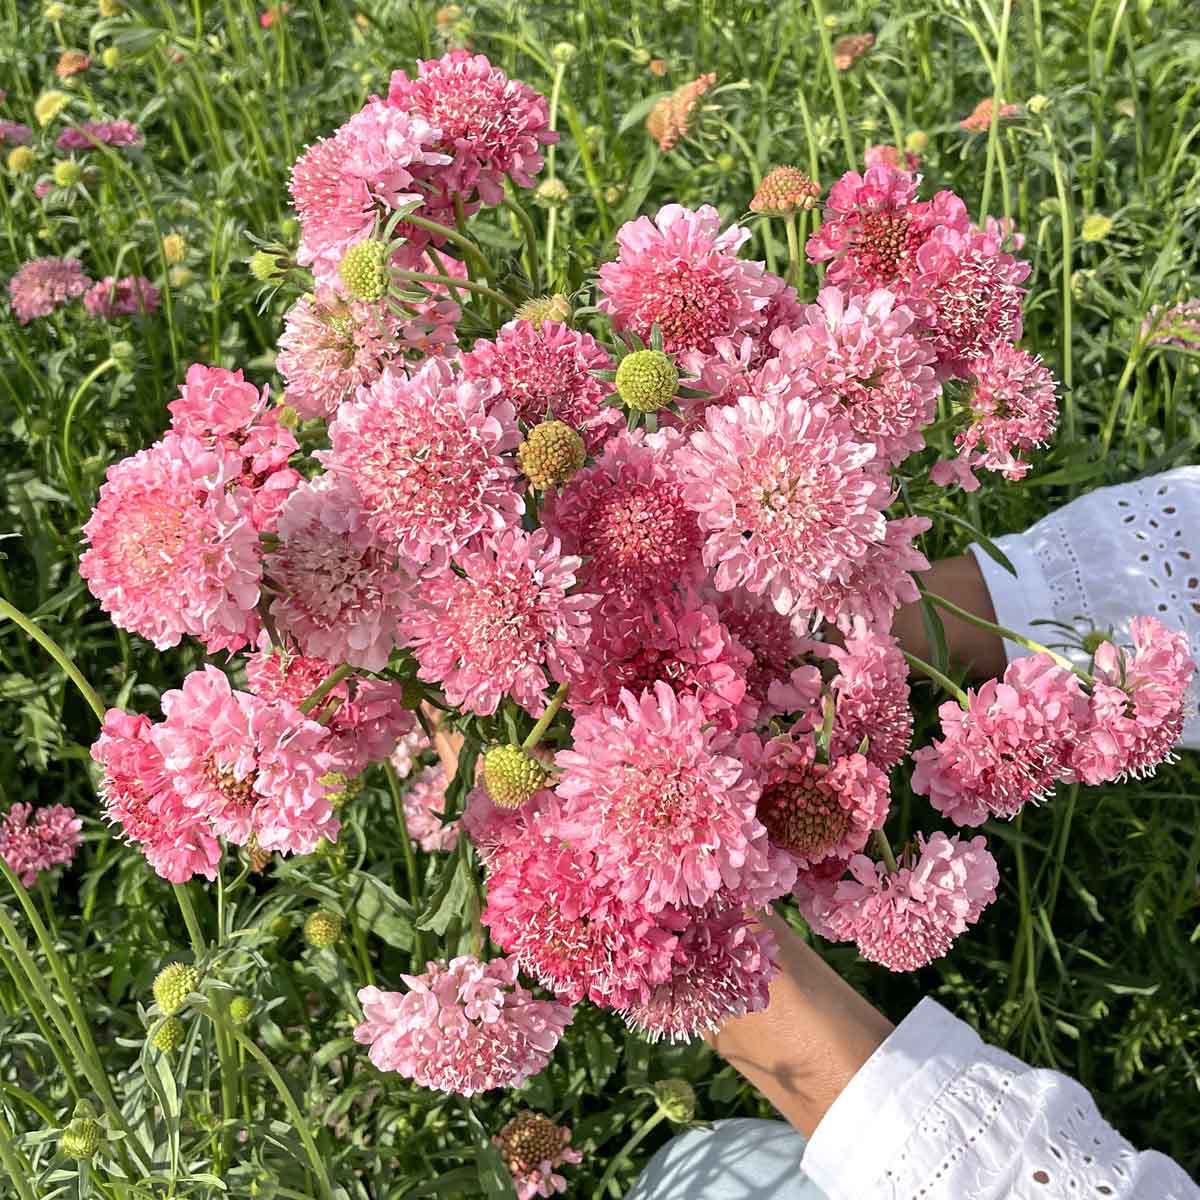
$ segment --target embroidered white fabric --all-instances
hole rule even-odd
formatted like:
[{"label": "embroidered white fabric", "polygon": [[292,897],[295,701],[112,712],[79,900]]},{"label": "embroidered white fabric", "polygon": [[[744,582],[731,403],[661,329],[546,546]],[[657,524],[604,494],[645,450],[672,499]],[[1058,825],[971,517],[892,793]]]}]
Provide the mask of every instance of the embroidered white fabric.
[{"label": "embroidered white fabric", "polygon": [[[1129,622],[1133,616],[1150,615],[1187,634],[1194,659],[1200,654],[1200,466],[1187,466],[1148,478],[1087,493],[1045,517],[1024,532],[993,539],[1018,571],[1015,578],[977,545],[971,545],[995,606],[997,624],[1064,653],[1086,668],[1089,656],[1076,647],[1066,649],[1064,629],[1034,622],[1050,620],[1069,626],[1081,636],[1093,630],[1112,631],[1119,642],[1129,645]],[[1181,746],[1200,750],[1200,672],[1191,682]],[[1004,644],[1009,660],[1031,652],[1007,639]]]},{"label": "embroidered white fabric", "polygon": [[982,1041],[975,1032],[928,997],[910,1013],[839,1095],[808,1143],[803,1156],[803,1171],[833,1200],[1198,1200],[1200,1189],[1174,1161],[1155,1151],[1138,1152],[1103,1120],[1086,1090],[1077,1082],[1054,1071],[1033,1068]]}]

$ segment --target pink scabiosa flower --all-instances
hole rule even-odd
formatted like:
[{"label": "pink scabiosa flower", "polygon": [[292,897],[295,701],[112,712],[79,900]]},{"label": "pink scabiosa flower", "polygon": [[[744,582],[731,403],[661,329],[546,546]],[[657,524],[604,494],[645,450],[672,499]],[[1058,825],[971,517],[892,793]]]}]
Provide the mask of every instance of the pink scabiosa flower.
[{"label": "pink scabiosa flower", "polygon": [[582,434],[590,451],[596,451],[607,435],[623,424],[619,410],[603,403],[613,392],[612,384],[596,377],[590,372],[614,368],[612,357],[590,334],[578,332],[562,322],[548,319],[536,327],[528,320],[515,320],[502,327],[494,341],[479,339],[462,359],[463,377],[469,380],[496,381],[500,384],[494,399],[510,403],[518,419],[530,427],[550,417],[568,424]]},{"label": "pink scabiosa flower", "polygon": [[994,900],[999,872],[982,836],[964,842],[939,831],[927,838],[918,834],[916,849],[901,856],[898,870],[893,873],[862,855],[853,856],[849,864],[850,879],[830,879],[828,873],[799,879],[796,891],[801,912],[819,935],[837,941],[854,941],[863,957],[895,971],[913,971],[947,954],[955,938],[978,920],[984,908]]},{"label": "pink scabiosa flower", "polygon": [[13,313],[22,326],[35,318],[46,316],[68,301],[84,294],[92,284],[78,259],[46,257],[27,262],[9,280],[8,287]]},{"label": "pink scabiosa flower", "polygon": [[565,835],[603,849],[602,867],[618,880],[618,897],[656,912],[669,905],[702,905],[724,888],[744,903],[763,904],[790,886],[792,868],[771,852],[766,831],[754,814],[759,796],[752,766],[745,760],[758,749],[754,736],[739,738],[714,730],[698,698],[677,694],[664,682],[638,696],[622,691],[618,706],[581,714],[574,725],[574,747],[556,754],[561,776],[555,791],[564,802]]},{"label": "pink scabiosa flower", "polygon": [[831,646],[829,652],[839,671],[831,685],[835,700],[835,720],[832,733],[831,754],[840,755],[856,752],[866,738],[865,758],[883,771],[890,770],[906,755],[911,741],[913,720],[910,704],[907,666],[898,642],[892,635],[860,630],[846,638],[843,646]]},{"label": "pink scabiosa flower", "polygon": [[20,145],[28,145],[33,139],[33,132],[30,127],[21,123],[4,120],[0,120],[0,146],[9,145],[15,146]]},{"label": "pink scabiosa flower", "polygon": [[627,604],[653,596],[674,585],[700,581],[703,571],[700,556],[702,537],[695,515],[689,510],[671,457],[683,441],[678,432],[664,429],[652,435],[621,433],[609,440],[596,463],[579,471],[562,490],[547,495],[541,513],[544,525],[561,540],[564,552],[581,556],[586,563],[580,572],[580,584],[585,589]]},{"label": "pink scabiosa flower", "polygon": [[881,289],[851,298],[836,288],[824,288],[796,327],[777,330],[771,340],[779,349],[777,368],[788,375],[792,394],[808,396],[840,411],[856,439],[876,445],[879,459],[893,465],[924,447],[923,428],[934,419],[940,387],[932,366],[937,356],[922,337],[913,312],[897,303],[894,293]]},{"label": "pink scabiosa flower", "polygon": [[617,231],[618,259],[600,267],[600,309],[610,316],[617,332],[629,331],[648,343],[654,326],[661,332],[664,351],[671,354],[690,349],[711,352],[715,338],[759,331],[765,322],[765,309],[784,283],[766,275],[762,264],[737,259],[737,250],[751,236],[749,231],[733,226],[721,233],[719,213],[709,205],[693,211],[678,205],[662,207],[653,221],[643,215]]},{"label": "pink scabiosa flower", "polygon": [[[703,425],[704,412],[711,406],[732,404],[742,396],[755,394],[754,375],[762,355],[766,330],[758,336],[719,337],[713,340],[711,352],[688,350],[680,353],[677,359],[687,390],[703,394],[696,396],[677,396],[680,415],[677,421],[669,409],[659,410],[659,424],[676,425],[686,433]],[[768,341],[765,348],[775,353]]]},{"label": "pink scabiosa flower", "polygon": [[1141,323],[1138,336],[1147,347],[1158,346],[1191,350],[1200,350],[1200,300],[1189,300],[1168,308],[1158,305],[1153,305]]},{"label": "pink scabiosa flower", "polygon": [[437,60],[418,61],[418,76],[411,80],[403,70],[392,73],[387,104],[426,122],[440,133],[432,144],[444,164],[435,174],[435,181],[442,194],[457,193],[467,202],[479,198],[488,205],[501,203],[505,175],[520,187],[531,187],[543,164],[542,147],[558,142],[558,134],[549,127],[549,110],[546,98],[492,66],[487,57],[456,49]]},{"label": "pink scabiosa flower", "polygon": [[89,546],[80,560],[80,573],[116,625],[150,639],[159,650],[173,647],[185,633],[200,639],[211,652],[240,649],[257,635],[261,564],[258,534],[251,519],[251,497],[246,489],[236,485],[243,465],[237,455],[209,449],[196,439],[168,433],[160,442],[110,467],[93,513],[82,531]]},{"label": "pink scabiosa flower", "polygon": [[33,885],[41,873],[56,866],[70,865],[81,839],[82,822],[73,809],[61,804],[34,809],[28,803],[15,803],[0,818],[0,856],[26,888]]},{"label": "pink scabiosa flower", "polygon": [[1185,699],[1195,668],[1184,633],[1169,629],[1153,617],[1134,617],[1130,626],[1133,645],[1131,654],[1106,641],[1095,651],[1094,668],[1095,681],[1082,734],[1072,753],[1071,768],[1085,783],[1094,784],[1126,776],[1141,777],[1152,774],[1159,762],[1170,761],[1185,720]]},{"label": "pink scabiosa flower", "polygon": [[422,1087],[468,1096],[496,1088],[518,1087],[545,1067],[574,1011],[562,1003],[538,1000],[517,981],[517,965],[512,959],[498,958],[485,963],[471,956],[460,956],[445,964],[430,962],[424,975],[401,975],[407,992],[385,992],[371,985],[357,993],[365,1016],[353,1033],[357,1042],[370,1046],[369,1057],[378,1070],[395,1071]]},{"label": "pink scabiosa flower", "polygon": [[1012,661],[1001,680],[990,680],[977,691],[968,690],[966,707],[950,700],[939,707],[944,738],[914,752],[913,792],[928,796],[932,806],[959,826],[980,825],[990,816],[1013,817],[1027,803],[1043,800],[1066,773],[1071,752],[1087,714],[1087,701],[1077,677],[1044,653]]},{"label": "pink scabiosa flower", "polygon": [[[994,111],[994,104],[992,96],[981,99],[970,114],[959,122],[960,128],[969,133],[977,133],[986,132],[992,124]],[[1023,115],[1023,107],[1019,104],[1001,102],[997,120],[1004,121]]]},{"label": "pink scabiosa flower", "polygon": [[798,635],[791,620],[778,612],[770,601],[740,589],[725,592],[712,591],[711,595],[721,622],[736,643],[749,652],[752,660],[745,670],[747,696],[761,706],[766,705],[771,684],[777,681],[786,681],[810,645],[807,640]]},{"label": "pink scabiosa flower", "polygon": [[795,397],[782,405],[745,397],[735,405],[706,411],[706,428],[692,434],[688,445],[676,452],[675,463],[684,484],[684,498],[707,534],[702,556],[719,590],[740,586],[755,594],[768,594],[778,610],[786,615],[805,605],[821,582],[842,578],[885,537],[883,509],[891,501],[886,477],[875,463],[875,446],[850,439],[842,422],[823,407]]},{"label": "pink scabiosa flower", "polygon": [[414,724],[413,728],[399,739],[389,759],[392,768],[399,779],[407,779],[417,767],[421,766],[421,755],[430,748],[428,739],[421,728]]},{"label": "pink scabiosa flower", "polygon": [[800,868],[810,868],[832,859],[842,861],[863,850],[873,831],[882,827],[888,813],[890,792],[886,775],[857,752],[837,756],[827,763],[818,761],[812,735],[775,737],[767,742],[760,771],[761,796],[756,810],[759,821],[765,826],[773,844],[788,852]]},{"label": "pink scabiosa flower", "polygon": [[889,168],[914,172],[920,168],[920,158],[916,153],[907,150],[903,151],[892,145],[868,145],[863,153],[866,167],[881,165]]},{"label": "pink scabiosa flower", "polygon": [[568,705],[576,714],[599,705],[616,706],[622,689],[638,694],[660,681],[668,684],[677,694],[694,696],[713,725],[727,731],[750,727],[757,714],[757,703],[747,695],[746,676],[754,657],[729,634],[713,604],[702,603],[695,594],[675,594],[622,609],[605,608],[595,623],[594,633],[583,655],[581,667],[573,679]]},{"label": "pink scabiosa flower", "polygon": [[214,834],[245,845],[252,836],[262,849],[284,853],[311,853],[321,839],[336,840],[339,824],[328,798],[329,786],[324,780],[333,765],[326,747],[331,732],[285,701],[269,703],[249,693],[233,690],[225,674],[211,665],[187,675],[181,688],[166,692],[161,701],[165,719],[150,732],[183,805],[211,823]]},{"label": "pink scabiosa flower", "polygon": [[152,868],[165,880],[180,884],[199,874],[213,881],[222,850],[207,821],[185,807],[175,791],[161,754],[152,737],[153,725],[147,717],[111,708],[106,714],[101,734],[91,748],[91,757],[103,768],[100,788],[106,820],[119,825],[127,840],[139,846]]},{"label": "pink scabiosa flower", "polygon": [[371,530],[352,481],[326,473],[297,487],[283,504],[277,521],[278,546],[264,559],[264,572],[275,594],[270,611],[279,631],[293,637],[302,654],[376,671],[384,668],[397,642],[397,627],[403,610],[410,601],[411,579],[397,564],[396,555]]},{"label": "pink scabiosa flower", "polygon": [[721,908],[714,905],[691,914],[674,951],[670,978],[652,988],[648,996],[624,1008],[625,1022],[653,1042],[666,1038],[674,1044],[715,1032],[729,1019],[765,1009],[769,1000],[769,983],[776,971],[777,944],[770,930],[752,925],[751,919],[737,906]]},{"label": "pink scabiosa flower", "polygon": [[[330,136],[313,143],[292,167],[290,190],[301,225],[301,238],[297,258],[302,265],[311,265],[319,283],[340,287],[337,268],[348,247],[374,234],[378,220],[394,210],[425,198],[418,182],[451,160],[436,149],[440,131],[418,114],[407,112],[374,98]],[[415,248],[408,265],[414,265],[421,252]]]},{"label": "pink scabiosa flower", "polygon": [[89,122],[63,129],[56,142],[57,149],[64,152],[86,152],[96,148],[97,143],[113,147],[131,147],[141,145],[142,135],[138,127],[125,120]]},{"label": "pink scabiosa flower", "polygon": [[109,276],[92,285],[83,298],[85,308],[92,317],[110,320],[117,317],[140,314],[146,315],[158,309],[161,299],[161,292],[145,276],[131,276],[116,278]]},{"label": "pink scabiosa flower", "polygon": [[582,1160],[581,1152],[570,1147],[571,1132],[569,1127],[556,1125],[554,1121],[530,1110],[523,1110],[508,1122],[492,1139],[513,1178],[518,1200],[532,1200],[536,1197],[549,1197],[566,1192],[567,1181],[556,1169],[565,1164],[579,1164]]},{"label": "pink scabiosa flower", "polygon": [[430,853],[452,850],[458,841],[460,821],[444,822],[439,814],[445,809],[447,780],[445,770],[439,765],[423,767],[403,798],[403,808],[406,828],[409,836],[423,851]]},{"label": "pink scabiosa flower", "polygon": [[579,653],[590,633],[590,612],[598,597],[588,594],[568,595],[581,561],[577,557],[561,554],[558,541],[541,528],[530,534],[513,527],[456,554],[463,574],[439,569],[422,582],[401,621],[402,637],[418,662],[420,679],[442,684],[448,703],[484,715],[493,714],[507,693],[535,716],[544,711],[547,677],[561,683],[583,667]]},{"label": "pink scabiosa flower", "polygon": [[491,402],[488,386],[460,379],[447,361],[435,357],[408,375],[394,365],[352,402],[344,403],[328,428],[332,448],[321,456],[328,470],[347,477],[356,485],[372,529],[414,563],[427,563],[436,555],[454,554],[479,533],[497,533],[515,522],[525,508],[515,486],[516,470],[509,455],[520,439],[511,405]]}]

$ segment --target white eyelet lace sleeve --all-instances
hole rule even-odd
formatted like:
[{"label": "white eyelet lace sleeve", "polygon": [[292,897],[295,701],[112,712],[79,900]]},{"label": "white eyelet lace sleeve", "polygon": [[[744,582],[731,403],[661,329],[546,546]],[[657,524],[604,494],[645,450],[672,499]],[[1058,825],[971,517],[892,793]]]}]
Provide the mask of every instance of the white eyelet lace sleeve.
[{"label": "white eyelet lace sleeve", "polygon": [[[1111,630],[1128,645],[1130,618],[1147,614],[1186,634],[1194,657],[1200,654],[1200,466],[1188,466],[1138,481],[1089,492],[1042,519],[1023,533],[994,539],[1019,573],[1015,578],[976,545],[971,546],[993,600],[997,623],[1037,642],[1062,650],[1063,630],[1033,621],[1053,620],[1073,627],[1080,634]],[[1193,678],[1181,746],[1200,750],[1200,672]],[[1009,660],[1030,652],[1007,640],[1004,644]],[[1066,654],[1086,668],[1088,656],[1077,650]]]},{"label": "white eyelet lace sleeve", "polygon": [[803,1152],[803,1171],[833,1200],[1195,1200],[1200,1190],[1172,1159],[1153,1151],[1139,1153],[1103,1120],[1086,1090],[1075,1081],[1054,1071],[1035,1069],[982,1041],[974,1031],[928,997],[904,1020],[838,1096]]}]

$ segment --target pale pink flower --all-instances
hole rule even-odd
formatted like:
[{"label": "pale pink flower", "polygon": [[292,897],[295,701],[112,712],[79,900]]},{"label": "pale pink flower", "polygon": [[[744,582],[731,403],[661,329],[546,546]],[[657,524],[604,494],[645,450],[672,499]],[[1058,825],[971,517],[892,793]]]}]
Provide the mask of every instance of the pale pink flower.
[{"label": "pale pink flower", "polygon": [[418,678],[442,684],[448,703],[482,715],[494,713],[505,694],[511,697],[536,716],[545,709],[545,690],[549,679],[560,683],[581,670],[580,650],[587,642],[596,595],[567,593],[574,585],[580,558],[561,554],[558,541],[542,528],[530,534],[514,527],[457,552],[456,561],[463,573],[439,570],[423,580],[401,622],[402,637],[419,664]]},{"label": "pale pink flower", "polygon": [[906,150],[902,151],[893,145],[876,144],[865,147],[864,158],[866,167],[881,165],[891,168],[911,172],[917,171],[920,166],[920,158],[916,153]]},{"label": "pale pink flower", "polygon": [[707,204],[695,211],[673,204],[660,209],[653,221],[643,215],[617,230],[618,259],[599,268],[600,310],[609,315],[617,332],[629,331],[648,343],[654,326],[661,332],[664,351],[670,354],[689,349],[711,352],[716,338],[760,331],[764,324],[766,307],[784,283],[765,273],[762,264],[737,259],[738,248],[752,235],[735,225],[721,233],[719,212]]},{"label": "pale pink flower", "polygon": [[46,806],[35,809],[27,803],[14,803],[7,812],[0,816],[0,856],[26,888],[33,885],[42,872],[70,864],[81,841],[82,821],[71,807],[60,805]]},{"label": "pale pink flower", "polygon": [[95,149],[97,143],[115,147],[131,147],[141,145],[142,135],[139,129],[127,120],[86,122],[78,126],[68,127],[61,132],[56,142],[59,151],[70,152],[89,151]]},{"label": "pale pink flower", "polygon": [[430,748],[428,739],[421,727],[414,723],[414,727],[400,738],[388,760],[399,779],[407,779],[416,767],[421,766],[421,755]]},{"label": "pale pink flower", "polygon": [[613,392],[613,384],[592,375],[593,371],[614,369],[612,357],[590,334],[579,332],[559,321],[544,320],[538,328],[525,319],[508,322],[492,341],[479,338],[461,360],[464,379],[496,382],[500,383],[494,399],[510,403],[518,419],[529,427],[552,417],[571,426],[582,434],[590,451],[596,451],[605,438],[623,423],[618,409],[603,403]]},{"label": "pale pink flower", "polygon": [[160,442],[110,467],[92,514],[82,533],[89,544],[80,561],[80,572],[104,610],[119,627],[149,638],[159,650],[173,647],[185,633],[201,639],[210,651],[241,648],[257,635],[261,569],[258,533],[251,519],[252,496],[236,483],[243,467],[239,455],[209,449],[196,439],[168,433]]},{"label": "pale pink flower", "polygon": [[26,262],[9,280],[8,287],[13,313],[19,323],[23,325],[36,318],[46,316],[70,300],[84,294],[92,284],[78,259],[45,257]]},{"label": "pale pink flower", "polygon": [[404,795],[403,802],[404,820],[409,837],[424,851],[429,853],[452,850],[458,842],[460,820],[444,823],[440,815],[445,809],[447,780],[444,768],[440,765],[425,766]]},{"label": "pale pink flower", "polygon": [[679,696],[664,682],[638,696],[623,691],[617,708],[602,708],[579,715],[574,725],[574,748],[558,752],[555,762],[562,772],[555,791],[564,802],[564,832],[601,852],[601,869],[618,879],[617,896],[654,912],[672,904],[702,905],[723,889],[747,903],[764,904],[790,885],[792,867],[770,851],[766,830],[755,815],[759,790],[749,758],[758,750],[753,734],[740,739],[713,729],[699,700],[687,694]]},{"label": "pale pink flower", "polygon": [[410,80],[404,71],[395,71],[391,78],[387,103],[426,121],[440,133],[431,145],[445,157],[434,177],[441,194],[457,193],[467,202],[477,197],[487,204],[501,203],[505,175],[520,187],[531,187],[543,164],[542,147],[558,142],[558,134],[550,128],[547,98],[492,66],[487,57],[456,48],[437,60],[418,61],[418,77]]},{"label": "pale pink flower", "polygon": [[0,146],[9,145],[28,145],[33,139],[33,131],[30,127],[19,122],[0,120]]},{"label": "pale pink flower", "polygon": [[831,684],[835,702],[835,720],[832,733],[831,754],[840,755],[856,752],[865,738],[868,746],[862,751],[868,760],[884,771],[890,770],[906,755],[911,741],[913,718],[909,700],[908,669],[899,644],[890,634],[860,631],[845,638],[844,646],[830,646],[830,655],[839,670]]},{"label": "pale pink flower", "polygon": [[1193,351],[1200,350],[1200,300],[1188,300],[1168,308],[1154,304],[1141,323],[1138,336],[1148,346],[1173,347]]},{"label": "pale pink flower", "polygon": [[858,752],[840,754],[827,763],[818,761],[812,735],[774,737],[766,743],[759,779],[762,790],[756,812],[774,844],[787,852],[800,868],[811,868],[831,859],[844,860],[864,849],[873,831],[882,827],[889,810],[890,792],[887,776]]},{"label": "pale pink flower", "polygon": [[794,721],[793,732],[810,732],[820,726],[823,718],[823,704],[825,693],[824,681],[819,668],[811,664],[805,664],[791,670],[787,677],[771,681],[768,690],[768,707],[766,711],[772,715],[786,715]]},{"label": "pale pink flower", "polygon": [[106,319],[138,314],[145,315],[155,311],[161,302],[161,292],[145,276],[129,276],[118,278],[109,276],[93,284],[83,297],[84,306],[91,317]]},{"label": "pale pink flower", "polygon": [[[304,656],[288,645],[274,646],[265,630],[259,637],[257,650],[245,658],[244,667],[249,690],[264,700],[270,702],[282,700],[298,707],[304,703],[336,666],[323,658]],[[349,699],[349,683],[344,680],[332,688],[327,695],[327,702],[335,700],[343,702]]]},{"label": "pale pink flower", "polygon": [[944,737],[913,753],[912,789],[928,797],[932,806],[958,825],[980,825],[991,815],[1011,818],[1027,803],[1043,800],[1065,774],[1071,751],[1087,716],[1087,701],[1077,677],[1044,653],[1012,661],[1001,680],[990,680],[977,691],[968,691],[966,708],[951,700],[938,708]]},{"label": "pale pink flower", "polygon": [[396,556],[370,528],[352,481],[326,473],[303,483],[290,494],[278,515],[278,545],[264,558],[263,571],[274,592],[270,610],[278,630],[292,637],[303,655],[378,671],[384,668],[396,644],[398,623],[406,605],[410,603],[411,577],[397,565]]},{"label": "pale pink flower", "polygon": [[518,1087],[545,1067],[574,1011],[562,1003],[538,1000],[517,981],[517,965],[512,959],[498,958],[485,963],[471,956],[460,956],[445,964],[430,962],[424,975],[401,975],[407,992],[385,992],[371,985],[358,991],[365,1018],[354,1030],[355,1041],[370,1046],[369,1057],[378,1070],[394,1071],[424,1087],[469,1096],[499,1087]]},{"label": "pale pink flower", "polygon": [[669,409],[659,410],[659,424],[677,426],[686,433],[703,426],[705,412],[710,406],[734,404],[740,397],[755,394],[755,373],[765,347],[774,354],[765,330],[756,337],[748,335],[714,338],[711,351],[684,350],[677,357],[677,364],[685,377],[683,381],[686,388],[702,395],[676,397],[681,414],[677,419]]},{"label": "pale pink flower", "polygon": [[978,920],[984,908],[994,900],[999,877],[996,865],[981,835],[965,842],[937,831],[927,838],[918,833],[916,854],[904,853],[896,873],[860,854],[849,862],[850,879],[838,880],[826,876],[801,877],[796,890],[801,912],[819,935],[837,941],[854,941],[863,957],[895,971],[913,971],[947,954],[955,938]]},{"label": "pale pink flower", "polygon": [[768,594],[779,611],[787,614],[807,605],[821,583],[841,579],[884,538],[886,526],[882,511],[891,500],[886,476],[875,462],[875,446],[852,440],[841,421],[823,407],[794,397],[781,405],[745,397],[735,405],[706,411],[706,429],[697,431],[675,456],[688,506],[696,512],[707,537],[702,555],[719,590],[740,586],[755,594]]},{"label": "pale pink flower", "polygon": [[893,465],[924,447],[923,428],[934,419],[940,387],[932,365],[937,359],[910,310],[897,303],[894,293],[881,289],[851,298],[832,286],[821,290],[816,303],[806,308],[803,321],[790,329],[778,329],[771,339],[780,352],[774,368],[789,376],[789,393],[817,400],[841,412],[857,440],[875,443],[879,458]]},{"label": "pale pink flower", "polygon": [[371,527],[406,557],[424,564],[436,555],[454,554],[478,533],[497,533],[517,521],[525,506],[515,486],[516,472],[510,453],[520,438],[511,405],[491,402],[488,386],[462,380],[447,361],[435,357],[408,375],[393,365],[376,382],[342,405],[328,430],[332,448],[320,456],[330,471],[348,477],[357,487]]},{"label": "pale pink flower", "polygon": [[566,1126],[556,1126],[549,1119],[525,1109],[512,1119],[492,1139],[512,1176],[518,1200],[533,1200],[537,1197],[550,1197],[566,1192],[567,1180],[556,1169],[565,1164],[576,1165],[582,1161],[581,1152],[570,1147],[571,1129]]},{"label": "pale pink flower", "polygon": [[768,984],[776,972],[777,943],[769,930],[757,925],[737,906],[721,909],[711,908],[688,914],[688,922],[674,951],[670,979],[653,987],[648,996],[627,1006],[622,1013],[628,1024],[653,1042],[666,1038],[673,1042],[686,1042],[703,1035],[714,1033],[729,1019],[765,1009],[769,1000]]}]

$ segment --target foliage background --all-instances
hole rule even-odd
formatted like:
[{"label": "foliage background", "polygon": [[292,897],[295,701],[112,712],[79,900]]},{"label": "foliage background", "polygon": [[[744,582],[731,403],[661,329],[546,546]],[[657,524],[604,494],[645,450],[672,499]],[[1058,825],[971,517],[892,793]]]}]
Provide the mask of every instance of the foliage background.
[{"label": "foliage background", "polygon": [[[716,204],[727,221],[744,215],[758,177],[777,162],[796,162],[828,185],[872,142],[896,142],[924,130],[926,188],[954,187],[973,210],[1013,216],[1033,262],[1026,339],[1065,383],[1062,433],[1023,485],[990,482],[955,513],[992,534],[1018,530],[1083,490],[1192,461],[1198,433],[1195,356],[1145,353],[1137,329],[1149,306],[1198,295],[1196,249],[1200,220],[1200,40],[1188,0],[942,0],[883,8],[790,0],[653,0],[648,4],[557,3],[294,2],[266,28],[245,0],[129,2],[112,18],[80,0],[51,21],[36,4],[3,0],[0,18],[0,117],[32,123],[32,102],[47,87],[64,87],[75,119],[129,117],[145,130],[143,152],[94,155],[98,176],[83,189],[34,200],[32,183],[50,169],[57,124],[41,135],[33,174],[0,173],[0,279],[37,254],[76,254],[93,277],[143,272],[165,289],[160,313],[110,324],[90,321],[78,306],[24,328],[0,315],[0,593],[59,642],[108,701],[155,714],[159,694],[200,663],[197,647],[163,653],[112,628],[76,575],[80,528],[107,466],[158,437],[187,362],[222,363],[272,384],[273,343],[299,280],[263,299],[245,267],[252,235],[293,245],[286,174],[303,145],[343,121],[399,67],[465,43],[556,100],[562,140],[553,165],[570,198],[555,216],[554,286],[584,288],[620,222],[667,201]],[[277,1082],[240,1042],[233,1097],[222,1095],[211,1022],[195,1015],[184,1052],[168,1061],[144,1049],[149,982],[169,959],[189,956],[189,936],[170,890],[100,822],[87,753],[96,722],[62,672],[11,623],[0,624],[0,784],[4,802],[72,803],[85,818],[86,845],[72,868],[30,894],[46,935],[3,887],[0,906],[53,998],[75,989],[118,1104],[157,1164],[154,1181],[132,1184],[103,1169],[81,1172],[57,1151],[56,1131],[92,1083],[15,968],[0,975],[0,1139],[28,1170],[26,1191],[9,1170],[5,1195],[252,1196],[321,1195],[321,1168],[346,1196],[508,1195],[506,1181],[484,1139],[520,1107],[534,1106],[571,1124],[586,1161],[572,1173],[580,1195],[591,1195],[607,1171],[617,1195],[668,1131],[662,1125],[627,1157],[618,1153],[655,1110],[640,1085],[678,1075],[697,1085],[700,1118],[768,1114],[765,1104],[704,1048],[649,1047],[594,1010],[582,1011],[546,1073],[521,1091],[460,1104],[377,1074],[350,1040],[357,985],[395,982],[436,940],[413,926],[436,890],[442,865],[421,854],[408,861],[387,778],[372,775],[335,852],[277,864],[251,880],[230,860],[220,889],[193,890],[202,934],[219,966],[209,973],[208,1003],[218,1007],[235,988],[257,1005],[245,1035],[278,1070]],[[930,993],[1017,1055],[1076,1074],[1127,1137],[1200,1168],[1197,766],[1188,755],[1150,781],[1094,790],[1062,789],[1053,802],[986,831],[1001,863],[1002,896],[950,957],[914,976],[890,976],[833,947],[826,954],[894,1020]],[[642,121],[657,95],[712,70],[719,87],[695,137],[665,156],[648,142]],[[992,136],[964,134],[957,122],[986,95],[1036,105]],[[347,913],[351,933],[334,951],[305,947],[298,926],[318,903]],[[876,47],[833,85],[821,33],[875,32]],[[61,47],[89,49],[95,65],[63,86],[52,74]],[[925,546],[931,557],[961,550],[970,532],[942,521]],[[758,224],[751,256],[786,256],[780,235]],[[134,364],[93,374],[121,338],[135,344]],[[500,257],[515,250],[513,230],[497,219],[489,237]],[[160,241],[170,231],[186,239],[184,262],[168,263]],[[892,841],[912,831],[902,783]],[[578,51],[560,70],[549,51],[561,41]]]}]

